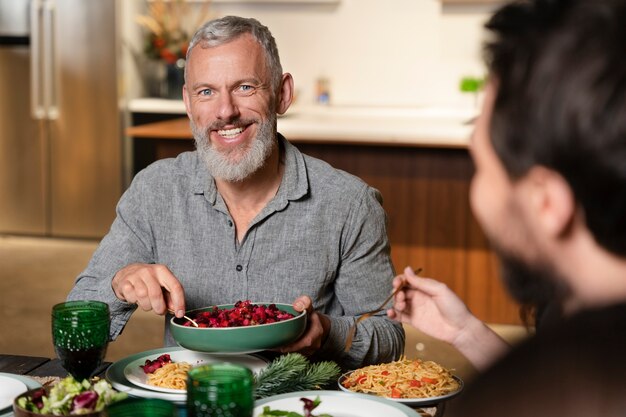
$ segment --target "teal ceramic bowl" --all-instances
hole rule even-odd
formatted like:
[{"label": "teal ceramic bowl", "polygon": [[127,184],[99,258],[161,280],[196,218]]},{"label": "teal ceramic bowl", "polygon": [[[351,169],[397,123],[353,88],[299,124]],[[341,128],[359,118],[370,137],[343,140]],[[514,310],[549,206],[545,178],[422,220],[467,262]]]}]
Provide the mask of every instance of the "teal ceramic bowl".
[{"label": "teal ceramic bowl", "polygon": [[[278,309],[294,314],[294,318],[269,324],[235,327],[213,328],[201,328],[182,326],[186,319],[173,317],[170,321],[170,330],[173,338],[181,346],[190,350],[211,353],[250,353],[279,347],[295,341],[304,333],[307,322],[306,312],[296,312],[291,304],[271,303],[253,303],[261,305],[275,304]],[[213,306],[187,311],[186,316],[194,317],[197,313],[211,310]],[[227,309],[234,308],[233,304],[217,305],[218,309]]]}]

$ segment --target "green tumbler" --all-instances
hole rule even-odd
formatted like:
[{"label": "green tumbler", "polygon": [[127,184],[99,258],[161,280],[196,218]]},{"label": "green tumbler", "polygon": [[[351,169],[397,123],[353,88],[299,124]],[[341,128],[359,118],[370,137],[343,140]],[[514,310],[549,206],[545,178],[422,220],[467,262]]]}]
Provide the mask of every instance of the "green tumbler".
[{"label": "green tumbler", "polygon": [[108,417],[178,417],[178,413],[176,405],[172,402],[161,399],[151,398],[127,398],[127,399],[114,403],[108,406],[105,411],[105,415]]},{"label": "green tumbler", "polygon": [[252,417],[254,405],[253,392],[253,375],[251,370],[245,367],[228,363],[218,363],[197,366],[191,369],[188,374],[187,389],[187,417]]},{"label": "green tumbler", "polygon": [[71,301],[57,304],[53,306],[52,311],[51,323],[53,343],[57,357],[61,360],[63,368],[79,381],[89,378],[101,364],[104,358],[108,344],[110,323],[110,315],[108,305],[102,302],[86,300],[84,301]]}]

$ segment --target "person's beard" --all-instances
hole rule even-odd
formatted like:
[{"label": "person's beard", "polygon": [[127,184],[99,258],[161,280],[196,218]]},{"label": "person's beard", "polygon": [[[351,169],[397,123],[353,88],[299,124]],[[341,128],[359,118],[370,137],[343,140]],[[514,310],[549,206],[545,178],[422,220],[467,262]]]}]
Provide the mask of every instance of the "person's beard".
[{"label": "person's beard", "polygon": [[222,129],[226,124],[244,127],[255,121],[242,119],[228,122],[216,122],[204,129],[198,126],[191,120],[191,127],[199,156],[212,176],[230,182],[239,182],[244,180],[261,168],[277,144],[276,139],[276,114],[270,113],[266,121],[259,122],[256,136],[251,143],[243,143],[238,146],[226,151],[220,152],[212,146],[209,136],[212,130]]},{"label": "person's beard", "polygon": [[495,244],[494,249],[500,261],[502,279],[507,290],[511,296],[523,306],[532,307],[536,314],[541,315],[547,306],[561,311],[564,300],[569,292],[564,280],[559,277],[557,271],[545,260],[537,259],[532,262],[525,260],[519,255],[505,249],[499,245]]}]

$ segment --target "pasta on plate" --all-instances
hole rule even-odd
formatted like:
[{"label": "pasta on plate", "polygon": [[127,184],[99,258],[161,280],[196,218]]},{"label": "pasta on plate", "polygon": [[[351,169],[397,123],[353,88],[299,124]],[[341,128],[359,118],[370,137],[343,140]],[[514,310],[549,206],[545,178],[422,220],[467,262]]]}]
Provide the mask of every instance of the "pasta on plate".
[{"label": "pasta on plate", "polygon": [[461,388],[460,384],[447,369],[432,361],[412,360],[403,358],[397,361],[378,365],[372,365],[358,369],[346,375],[340,382],[342,386],[350,391],[400,399],[409,399],[439,397],[456,391]]},{"label": "pasta on plate", "polygon": [[165,364],[151,373],[146,374],[147,379],[146,382],[147,384],[164,388],[186,390],[187,382],[187,373],[191,368],[191,364],[184,362],[171,362]]}]

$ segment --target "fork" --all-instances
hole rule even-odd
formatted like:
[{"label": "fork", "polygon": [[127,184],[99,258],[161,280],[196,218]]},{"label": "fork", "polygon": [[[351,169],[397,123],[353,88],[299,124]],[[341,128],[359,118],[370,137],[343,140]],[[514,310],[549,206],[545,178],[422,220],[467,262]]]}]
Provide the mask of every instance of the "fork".
[{"label": "fork", "polygon": [[[194,319],[192,319],[186,315],[183,315],[183,319],[184,318],[191,322],[191,324],[195,327],[199,327],[197,323]],[[176,315],[175,314],[174,310],[168,308],[168,312],[174,315]]]},{"label": "fork", "polygon": [[[401,285],[397,287],[387,299],[376,309],[365,313],[360,316],[354,323],[350,328],[346,340],[345,345],[344,352],[348,352],[350,350],[356,330],[357,325],[362,321],[385,309],[388,302],[401,290],[405,288],[406,283],[402,283]],[[414,272],[417,276],[422,270],[422,268],[417,268]]]}]

